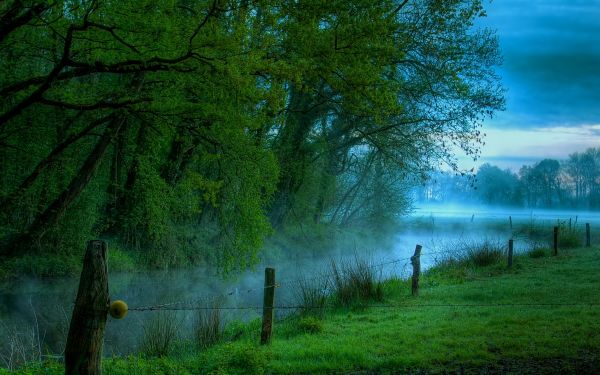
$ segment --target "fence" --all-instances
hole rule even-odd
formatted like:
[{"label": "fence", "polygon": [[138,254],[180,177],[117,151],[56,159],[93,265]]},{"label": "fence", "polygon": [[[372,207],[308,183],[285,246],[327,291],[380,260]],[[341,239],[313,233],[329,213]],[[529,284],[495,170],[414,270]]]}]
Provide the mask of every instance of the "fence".
[{"label": "fence", "polygon": [[[128,308],[124,301],[114,301],[111,305],[108,291],[107,246],[103,240],[88,241],[78,291],[70,324],[65,353],[65,374],[100,374],[104,332],[108,313],[118,319],[125,317],[129,311],[196,310],[262,310],[262,319],[260,344],[268,344],[272,336],[275,310],[322,309],[332,308],[331,306],[275,305],[275,290],[284,284],[295,283],[300,280],[287,280],[277,283],[274,268],[266,268],[263,288],[248,289],[247,292],[263,289],[263,306],[238,306],[232,307],[220,306],[199,306],[201,300],[189,301],[179,301],[154,305]],[[525,303],[481,304],[370,304],[370,308],[412,309],[417,308],[448,308],[523,307],[541,308],[571,306],[586,307],[600,306],[600,303]],[[447,254],[443,251],[431,251],[422,253],[423,246],[417,244],[413,256],[369,265],[369,267],[380,267],[404,262],[405,267],[410,263],[412,267],[411,284],[411,292],[414,297],[419,296],[419,280],[421,272],[420,257],[426,255]],[[507,253],[507,267],[513,267],[513,249],[514,239],[508,240]],[[559,227],[555,226],[553,230],[553,255],[558,255]],[[590,248],[590,223],[586,224],[585,246]]]}]

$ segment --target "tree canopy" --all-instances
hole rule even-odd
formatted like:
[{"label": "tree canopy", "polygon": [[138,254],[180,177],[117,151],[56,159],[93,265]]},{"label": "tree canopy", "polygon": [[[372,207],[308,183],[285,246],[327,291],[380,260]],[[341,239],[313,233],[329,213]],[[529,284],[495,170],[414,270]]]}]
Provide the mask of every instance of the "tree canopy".
[{"label": "tree canopy", "polygon": [[476,158],[481,140],[481,121],[503,107],[503,92],[493,68],[501,62],[494,32],[476,26],[475,21],[486,14],[479,0],[337,0],[331,1],[165,0],[117,2],[102,0],[45,1],[9,0],[0,4],[0,144],[1,255],[12,257],[45,254],[70,255],[89,236],[107,236],[156,265],[174,265],[210,259],[235,267],[253,263],[264,239],[272,230],[303,221],[341,225],[380,223],[392,219],[407,207],[406,186],[443,162],[457,170],[454,153],[457,148]]}]

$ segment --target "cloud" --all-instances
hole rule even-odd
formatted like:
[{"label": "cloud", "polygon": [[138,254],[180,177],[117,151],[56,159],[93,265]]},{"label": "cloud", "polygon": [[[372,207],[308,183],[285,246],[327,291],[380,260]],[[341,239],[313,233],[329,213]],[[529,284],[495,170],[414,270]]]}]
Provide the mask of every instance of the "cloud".
[{"label": "cloud", "polygon": [[498,115],[492,122],[495,126],[523,127],[532,128],[543,126],[560,124],[574,126],[589,123],[600,123],[600,39],[600,0],[583,1],[549,0],[520,1],[514,0],[496,0],[488,6],[488,18],[484,20],[484,24],[497,30],[504,58],[504,65],[499,71],[508,90],[507,99],[507,111]]},{"label": "cloud", "polygon": [[587,124],[576,126],[559,126],[539,128],[506,128],[486,127],[484,131],[486,133],[485,144],[482,149],[482,158],[476,163],[465,157],[458,158],[462,169],[469,169],[473,166],[477,167],[486,162],[503,168],[507,168],[516,171],[524,164],[530,165],[547,158],[562,160],[567,159],[570,153],[585,151],[588,147],[600,147],[600,123],[596,124]]}]

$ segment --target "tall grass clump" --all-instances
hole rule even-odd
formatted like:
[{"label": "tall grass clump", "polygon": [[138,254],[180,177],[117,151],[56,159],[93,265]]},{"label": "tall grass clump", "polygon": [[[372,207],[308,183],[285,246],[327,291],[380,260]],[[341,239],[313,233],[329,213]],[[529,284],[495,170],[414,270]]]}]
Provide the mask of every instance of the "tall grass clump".
[{"label": "tall grass clump", "polygon": [[484,267],[499,263],[503,260],[505,251],[504,246],[497,242],[485,240],[482,242],[474,242],[466,244],[463,257],[465,262],[477,267]]},{"label": "tall grass clump", "polygon": [[444,250],[439,252],[443,254],[441,257],[436,258],[436,268],[440,270],[461,269],[465,269],[471,267],[484,267],[496,264],[503,261],[505,252],[504,246],[498,242],[487,240],[481,241],[459,241],[444,245]]},{"label": "tall grass clump", "polygon": [[193,326],[194,338],[200,348],[205,349],[214,345],[222,339],[225,325],[220,308],[221,306],[220,301],[215,300],[211,304],[207,304],[206,308],[198,310]]},{"label": "tall grass clump", "polygon": [[558,244],[559,248],[574,248],[581,247],[583,243],[582,240],[583,232],[575,226],[568,226],[565,222],[561,222],[559,225]]},{"label": "tall grass clump", "polygon": [[338,305],[349,307],[347,306],[359,305],[370,300],[381,301],[383,298],[383,288],[381,280],[377,275],[375,268],[372,263],[364,259],[355,256],[353,260],[337,262],[333,259],[330,263],[334,302]]},{"label": "tall grass clump", "polygon": [[143,328],[143,333],[139,347],[142,354],[147,357],[164,357],[169,355],[177,339],[179,326],[177,322],[174,314],[160,312],[147,321]]},{"label": "tall grass clump", "polygon": [[297,283],[295,289],[296,299],[298,302],[300,315],[305,316],[310,316],[319,318],[323,317],[327,300],[329,287],[329,280],[325,277],[322,276],[311,279],[305,278],[300,278]]}]

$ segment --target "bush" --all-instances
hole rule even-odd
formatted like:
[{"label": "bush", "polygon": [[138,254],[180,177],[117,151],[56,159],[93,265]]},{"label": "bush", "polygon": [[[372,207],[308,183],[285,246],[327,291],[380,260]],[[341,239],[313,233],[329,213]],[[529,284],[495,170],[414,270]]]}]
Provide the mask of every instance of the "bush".
[{"label": "bush", "polygon": [[177,338],[178,332],[178,324],[176,323],[174,314],[170,314],[159,312],[156,316],[150,319],[143,328],[143,333],[140,345],[140,352],[147,357],[162,357],[166,356],[170,353]]},{"label": "bush", "polygon": [[331,268],[333,292],[335,302],[339,305],[348,307],[352,305],[361,304],[366,301],[371,300],[381,301],[383,298],[383,289],[381,280],[377,277],[373,265],[369,262],[355,256],[354,261],[343,261],[340,265],[334,260],[331,261]]}]

